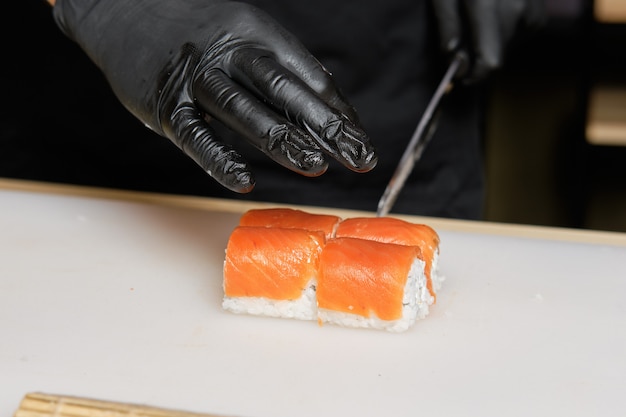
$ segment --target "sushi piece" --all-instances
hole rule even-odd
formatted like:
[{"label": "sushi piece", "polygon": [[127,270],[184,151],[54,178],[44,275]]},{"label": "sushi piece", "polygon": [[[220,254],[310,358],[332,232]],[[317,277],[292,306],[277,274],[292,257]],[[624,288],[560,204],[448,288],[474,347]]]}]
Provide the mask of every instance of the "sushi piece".
[{"label": "sushi piece", "polygon": [[335,237],[352,237],[402,245],[415,246],[420,247],[425,265],[425,272],[428,284],[428,289],[435,302],[437,291],[441,288],[444,277],[439,273],[438,264],[440,239],[435,230],[427,225],[423,224],[412,223],[401,219],[389,217],[356,217],[342,220],[337,227]]},{"label": "sushi piece", "polygon": [[318,319],[319,324],[330,323],[343,326],[380,329],[395,332],[406,331],[417,319],[424,318],[428,313],[430,296],[424,271],[424,263],[419,247],[394,244],[355,238],[335,238],[327,241],[320,257],[317,289]]},{"label": "sushi piece", "polygon": [[250,210],[241,216],[239,225],[233,230],[228,242],[224,264],[223,297],[222,307],[229,312],[317,321],[321,325],[326,323],[349,327],[371,328],[399,332],[407,330],[417,320],[427,316],[443,279],[438,273],[439,236],[431,227],[394,218],[360,217],[342,219],[338,216],[314,214],[300,210],[284,208]]},{"label": "sushi piece", "polygon": [[287,208],[268,208],[266,209],[253,209],[246,212],[240,217],[239,226],[245,226],[295,228],[308,230],[321,231],[325,234],[326,238],[331,238],[334,234],[335,230],[341,219],[339,216],[324,214],[320,214],[310,213],[302,210]]},{"label": "sushi piece", "polygon": [[227,244],[223,272],[223,282],[224,296],[222,305],[224,309],[236,313],[241,313],[308,320],[315,320],[317,312],[315,290],[317,279],[319,258],[325,243],[324,232],[271,227],[237,226],[232,233]]}]

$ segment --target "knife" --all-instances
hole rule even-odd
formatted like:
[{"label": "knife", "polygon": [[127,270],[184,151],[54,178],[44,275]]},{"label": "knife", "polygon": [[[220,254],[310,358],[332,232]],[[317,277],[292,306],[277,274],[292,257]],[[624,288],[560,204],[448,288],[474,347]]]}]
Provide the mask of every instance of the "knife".
[{"label": "knife", "polygon": [[394,173],[391,178],[382,196],[379,201],[376,215],[379,217],[385,216],[389,213],[413,168],[422,155],[436,129],[440,107],[442,100],[452,89],[455,80],[458,76],[466,71],[468,66],[468,57],[467,53],[461,50],[456,53],[450,63],[443,77],[434,93],[407,146]]}]

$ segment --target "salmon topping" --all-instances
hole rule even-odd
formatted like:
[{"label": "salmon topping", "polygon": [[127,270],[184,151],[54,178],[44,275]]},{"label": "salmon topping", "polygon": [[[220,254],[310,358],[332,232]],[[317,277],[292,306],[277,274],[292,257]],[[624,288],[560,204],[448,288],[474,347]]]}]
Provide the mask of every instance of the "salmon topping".
[{"label": "salmon topping", "polygon": [[297,229],[237,226],[231,235],[227,245],[224,267],[224,292],[227,297],[261,297],[277,300],[291,300],[299,298],[311,279],[316,279],[320,254],[325,243],[325,236],[322,232]]},{"label": "salmon topping", "polygon": [[437,297],[432,283],[431,272],[434,255],[439,245],[439,237],[435,230],[427,225],[413,223],[396,218],[388,217],[356,217],[343,220],[339,223],[336,232],[335,237],[351,237],[409,246],[418,246],[421,250],[422,256],[425,263],[425,273],[427,280],[427,286],[430,293],[433,297]]},{"label": "salmon topping", "polygon": [[415,259],[420,257],[419,247],[383,243],[371,240],[351,238],[336,238],[328,241],[321,254],[320,259],[317,292],[318,307],[368,317],[374,315],[383,320],[396,320],[402,318],[402,303],[404,291],[410,269]]},{"label": "salmon topping", "polygon": [[303,229],[323,232],[327,239],[332,237],[338,224],[341,219],[337,216],[333,215],[319,214],[311,213],[296,209],[284,208],[269,208],[267,209],[252,209],[243,214],[239,223],[240,226],[252,226],[275,227]]}]

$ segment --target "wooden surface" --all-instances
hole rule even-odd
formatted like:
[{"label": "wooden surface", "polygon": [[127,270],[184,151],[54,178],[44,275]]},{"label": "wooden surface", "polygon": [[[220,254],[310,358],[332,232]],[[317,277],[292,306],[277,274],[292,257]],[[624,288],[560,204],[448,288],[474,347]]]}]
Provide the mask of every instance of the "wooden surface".
[{"label": "wooden surface", "polygon": [[604,23],[626,23],[626,1],[622,0],[593,0],[594,10],[594,14],[597,21]]},{"label": "wooden surface", "polygon": [[626,146],[626,86],[613,85],[609,86],[597,85],[590,90],[588,117],[586,129],[586,135],[588,142],[595,145]]},{"label": "wooden surface", "polygon": [[[0,190],[20,190],[32,192],[109,199],[192,209],[241,213],[251,208],[280,206],[280,204],[257,202],[246,202],[224,199],[205,198],[201,197],[150,193],[59,184],[38,182],[0,178]],[[427,223],[440,230],[445,230],[474,233],[578,242],[619,245],[626,245],[626,233],[538,226],[502,223],[397,215],[400,218]],[[331,209],[345,217],[373,214],[348,210]],[[321,207],[301,207],[312,212],[326,213],[329,209]]]}]

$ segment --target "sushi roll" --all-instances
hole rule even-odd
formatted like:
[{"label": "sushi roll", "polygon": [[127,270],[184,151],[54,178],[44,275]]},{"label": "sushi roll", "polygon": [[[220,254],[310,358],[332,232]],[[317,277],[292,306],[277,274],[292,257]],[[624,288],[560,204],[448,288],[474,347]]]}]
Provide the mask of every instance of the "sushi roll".
[{"label": "sushi roll", "polygon": [[431,296],[428,292],[424,266],[419,247],[393,244],[354,238],[336,238],[328,241],[320,256],[317,292],[318,318],[319,324],[330,323],[343,326],[379,329],[397,332],[406,331],[417,319],[424,318],[428,313]]},{"label": "sushi roll", "polygon": [[293,228],[317,231],[322,231],[327,239],[333,237],[341,218],[335,215],[310,213],[302,210],[287,208],[268,208],[264,209],[252,209],[244,213],[239,220],[239,226],[255,226],[272,227]]},{"label": "sushi roll", "polygon": [[223,271],[223,284],[224,296],[222,305],[224,309],[236,313],[240,313],[307,320],[315,320],[317,312],[315,289],[317,279],[319,258],[325,243],[325,237],[322,232],[291,228],[239,226],[232,232],[227,245]]},{"label": "sushi roll", "polygon": [[418,246],[421,250],[425,266],[425,273],[427,278],[429,291],[433,299],[433,304],[436,299],[436,294],[441,288],[444,277],[440,274],[438,265],[440,240],[436,231],[428,225],[413,223],[398,218],[386,217],[356,217],[342,220],[337,227],[335,237],[351,237],[409,246]]},{"label": "sushi roll", "polygon": [[222,305],[225,310],[236,313],[308,320],[316,320],[321,325],[326,323],[349,327],[381,329],[393,332],[404,332],[418,320],[427,316],[443,280],[438,273],[439,236],[431,227],[394,218],[361,217],[342,219],[338,216],[314,214],[294,209],[275,208],[250,210],[241,216],[239,224],[232,232],[227,245],[223,271],[223,283],[224,295]]}]

